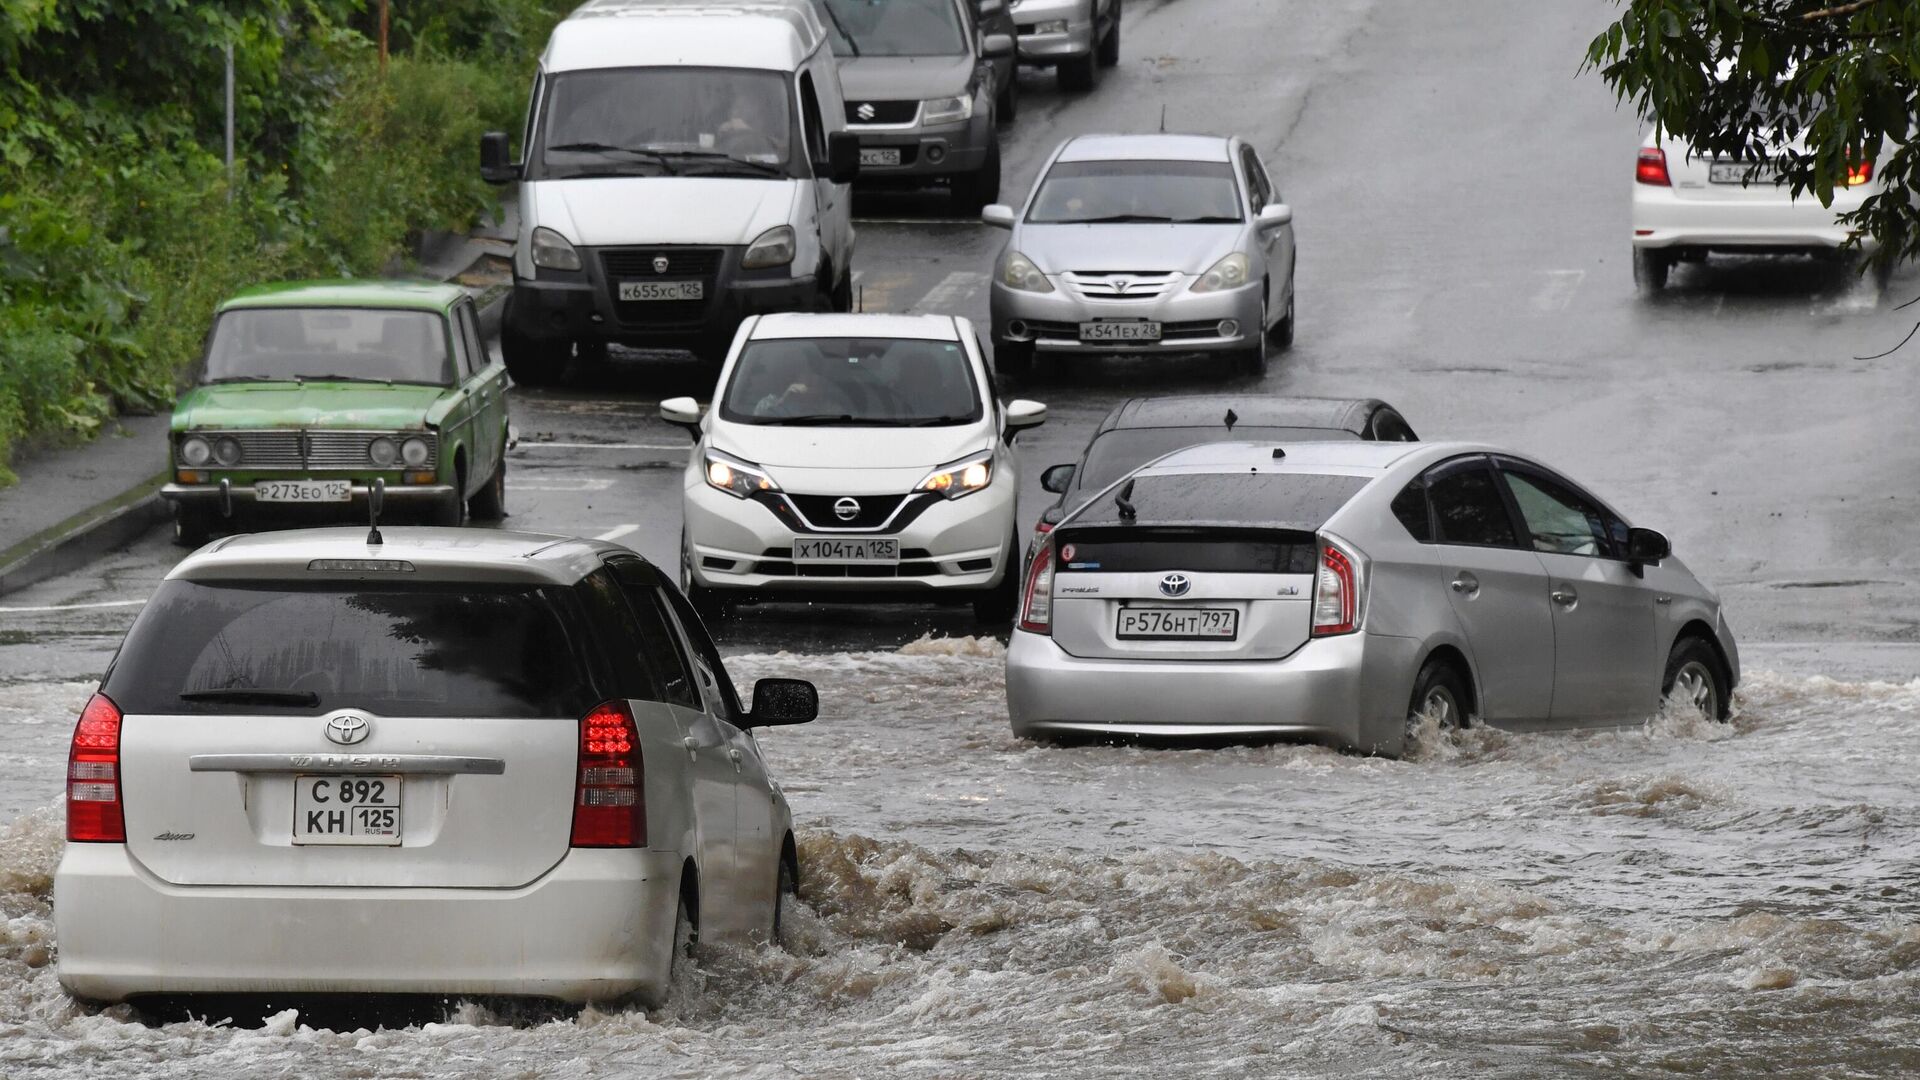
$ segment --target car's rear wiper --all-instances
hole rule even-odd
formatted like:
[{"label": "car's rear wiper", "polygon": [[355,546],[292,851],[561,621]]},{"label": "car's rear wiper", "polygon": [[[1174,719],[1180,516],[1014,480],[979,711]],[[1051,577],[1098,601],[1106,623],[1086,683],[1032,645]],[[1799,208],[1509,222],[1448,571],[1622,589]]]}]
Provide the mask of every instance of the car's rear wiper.
[{"label": "car's rear wiper", "polygon": [[676,170],[670,165],[662,152],[654,148],[624,146],[602,142],[582,141],[549,146],[544,149],[548,151],[610,154],[619,153],[653,161],[669,174],[676,174]]},{"label": "car's rear wiper", "polygon": [[185,691],[177,695],[183,701],[223,701],[300,706],[317,706],[320,700],[318,693],[308,691],[245,687],[224,687]]}]

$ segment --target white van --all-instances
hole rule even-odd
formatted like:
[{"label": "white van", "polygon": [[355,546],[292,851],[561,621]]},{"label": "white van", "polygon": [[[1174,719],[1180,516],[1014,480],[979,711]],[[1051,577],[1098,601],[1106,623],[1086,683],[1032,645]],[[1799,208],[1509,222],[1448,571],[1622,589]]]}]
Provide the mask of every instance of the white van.
[{"label": "white van", "polygon": [[607,344],[690,350],[718,366],[743,318],[757,313],[851,309],[851,181],[858,168],[858,137],[845,131],[844,100],[830,43],[812,0],[589,0],[555,28],[542,57],[531,95],[520,162],[512,162],[505,132],[481,137],[481,174],[493,183],[520,182],[513,286],[502,324],[503,359],[516,382],[534,386],[557,381],[572,360],[603,362]]}]

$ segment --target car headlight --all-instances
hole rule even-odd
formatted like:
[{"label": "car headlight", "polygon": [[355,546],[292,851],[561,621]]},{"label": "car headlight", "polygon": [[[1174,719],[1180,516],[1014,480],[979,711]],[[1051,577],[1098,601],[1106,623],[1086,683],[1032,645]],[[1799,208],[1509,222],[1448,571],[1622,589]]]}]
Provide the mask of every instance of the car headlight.
[{"label": "car headlight", "polygon": [[535,266],[566,271],[579,271],[582,267],[580,256],[572,244],[555,231],[545,227],[537,227],[531,235],[532,260]]},{"label": "car headlight", "polygon": [[231,437],[222,437],[215,442],[213,446],[214,459],[221,465],[229,467],[237,465],[240,461],[242,456],[241,447],[237,440]]},{"label": "car headlight", "polygon": [[742,268],[755,269],[783,266],[792,263],[795,253],[795,232],[790,226],[782,225],[765,231],[749,245],[742,259]]},{"label": "car headlight", "polygon": [[185,464],[196,467],[205,466],[212,458],[212,446],[204,439],[197,436],[185,438],[180,445],[180,458]]},{"label": "car headlight", "polygon": [[1052,20],[1040,22],[1034,25],[1033,32],[1041,34],[1064,33],[1068,32],[1068,22],[1064,20]]},{"label": "car headlight", "polygon": [[1239,288],[1249,281],[1249,260],[1244,253],[1234,252],[1221,259],[1189,287],[1191,292],[1204,293]]},{"label": "car headlight", "polygon": [[410,437],[401,444],[400,450],[401,460],[409,467],[418,467],[427,463],[429,455],[429,445],[425,439],[418,437]]},{"label": "car headlight", "polygon": [[969,120],[973,114],[974,100],[971,95],[932,98],[921,103],[921,125],[928,126]]},{"label": "car headlight", "polygon": [[940,467],[929,473],[916,487],[916,491],[940,493],[948,499],[955,499],[985,488],[991,481],[993,452],[989,450]]},{"label": "car headlight", "polygon": [[368,447],[368,455],[374,465],[384,468],[393,466],[399,458],[399,448],[392,439],[382,436],[371,440]]},{"label": "car headlight", "polygon": [[1016,251],[1009,251],[1003,262],[1001,280],[1004,285],[1014,290],[1038,293],[1050,293],[1055,290],[1044,274],[1028,258]]},{"label": "car headlight", "polygon": [[709,448],[704,454],[704,474],[708,485],[739,498],[748,498],[758,491],[778,491],[779,487],[763,470],[742,460]]}]

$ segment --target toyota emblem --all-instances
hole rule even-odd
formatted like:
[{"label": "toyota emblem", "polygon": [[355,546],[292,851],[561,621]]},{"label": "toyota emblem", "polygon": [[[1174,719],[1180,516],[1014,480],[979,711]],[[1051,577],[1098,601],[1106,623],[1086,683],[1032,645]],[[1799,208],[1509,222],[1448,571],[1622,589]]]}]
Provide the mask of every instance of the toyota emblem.
[{"label": "toyota emblem", "polygon": [[668,257],[663,255],[656,255],[652,261],[652,268],[656,274],[663,274],[667,272],[670,265]]},{"label": "toyota emblem", "polygon": [[1124,294],[1131,288],[1132,283],[1129,279],[1121,278],[1112,279],[1111,285],[1112,291],[1117,294]]},{"label": "toyota emblem", "polygon": [[876,117],[877,113],[875,106],[871,103],[862,103],[856,110],[856,114],[858,118],[864,121],[871,121]]},{"label": "toyota emblem", "polygon": [[329,740],[342,745],[352,745],[362,742],[370,735],[371,727],[370,721],[365,717],[349,714],[345,714],[332,717],[326,722],[325,733]]},{"label": "toyota emblem", "polygon": [[1183,597],[1190,591],[1192,584],[1191,579],[1185,574],[1176,572],[1165,575],[1159,582],[1159,592],[1168,597]]},{"label": "toyota emblem", "polygon": [[833,509],[836,517],[843,521],[852,521],[860,514],[861,504],[855,499],[851,497],[842,497],[833,504]]}]

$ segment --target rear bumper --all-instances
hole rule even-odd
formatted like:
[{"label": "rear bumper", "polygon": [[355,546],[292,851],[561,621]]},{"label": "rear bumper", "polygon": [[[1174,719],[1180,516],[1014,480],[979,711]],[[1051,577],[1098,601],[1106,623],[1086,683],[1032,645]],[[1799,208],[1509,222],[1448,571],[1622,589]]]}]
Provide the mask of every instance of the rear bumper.
[{"label": "rear bumper", "polygon": [[1069,656],[1051,637],[1014,630],[1007,653],[1006,684],[1011,725],[1015,735],[1082,734],[1145,737],[1289,737],[1363,751],[1396,754],[1401,751],[1418,650],[1415,640],[1362,633],[1311,640],[1283,659],[1262,661],[1193,661],[1092,659]]},{"label": "rear bumper", "polygon": [[[1085,57],[1092,51],[1094,34],[1093,5],[1083,0],[1020,0],[1014,7],[1017,57],[1021,62],[1038,65],[1056,64],[1062,60]],[[1066,23],[1065,30],[1038,31],[1041,24]]]},{"label": "rear bumper", "polygon": [[635,995],[658,1001],[666,989],[682,859],[673,852],[576,849],[536,882],[514,889],[173,886],[154,877],[119,844],[69,844],[53,881],[59,981],[74,996],[102,1002],[149,994],[288,993],[500,994],[583,1002]]},{"label": "rear bumper", "polygon": [[[1713,192],[1695,192],[1683,197],[1672,189],[1636,184],[1632,208],[1633,245],[1640,249],[1697,248],[1709,250],[1834,250],[1846,243],[1854,233],[1837,220],[1840,214],[1859,208],[1865,193],[1837,192],[1831,208],[1823,207],[1810,194],[1790,201],[1782,191],[1779,198],[1757,198],[1745,191],[1738,197],[1714,197]],[[1862,237],[1862,251],[1875,250],[1875,241]]]}]

